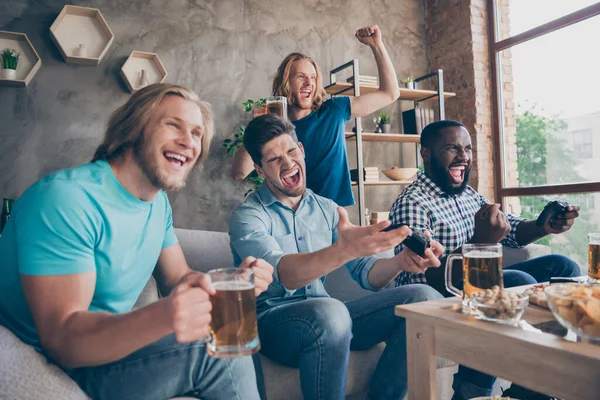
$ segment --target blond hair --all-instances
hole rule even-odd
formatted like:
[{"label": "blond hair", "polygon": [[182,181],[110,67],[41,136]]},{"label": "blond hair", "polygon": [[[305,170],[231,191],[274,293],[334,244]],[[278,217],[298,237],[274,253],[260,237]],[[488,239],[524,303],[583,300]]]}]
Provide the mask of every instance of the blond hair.
[{"label": "blond hair", "polygon": [[166,83],[150,85],[133,94],[125,104],[114,111],[110,118],[105,134],[103,143],[96,150],[92,161],[103,160],[109,161],[119,157],[135,145],[142,136],[145,128],[150,120],[155,109],[165,96],[173,95],[181,97],[198,105],[202,114],[203,126],[203,133],[201,141],[201,152],[196,165],[201,165],[207,157],[214,131],[214,119],[212,108],[209,103],[200,100],[197,94],[184,86]]},{"label": "blond hair", "polygon": [[294,62],[301,60],[307,60],[314,66],[317,75],[316,82],[316,90],[313,102],[313,111],[317,111],[322,104],[326,96],[326,93],[323,87],[321,73],[319,68],[315,61],[310,57],[298,52],[294,52],[285,57],[278,69],[273,82],[272,96],[283,96],[287,98],[288,105],[293,104],[294,100],[291,89],[290,78],[291,68]]}]

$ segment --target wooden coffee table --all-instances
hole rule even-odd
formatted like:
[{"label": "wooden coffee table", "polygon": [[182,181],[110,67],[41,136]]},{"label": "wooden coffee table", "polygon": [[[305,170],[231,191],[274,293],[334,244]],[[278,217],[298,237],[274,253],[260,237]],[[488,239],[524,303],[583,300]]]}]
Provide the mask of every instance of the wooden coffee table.
[{"label": "wooden coffee table", "polygon": [[[477,320],[460,312],[460,299],[455,297],[439,300],[396,306],[395,314],[406,319],[408,360],[408,400],[437,400],[436,385],[436,356],[442,357],[483,372],[509,380],[530,389],[568,400],[600,400],[600,345],[570,342],[555,334],[526,331],[520,328]],[[523,319],[533,325],[555,320],[551,311],[529,304]]]}]

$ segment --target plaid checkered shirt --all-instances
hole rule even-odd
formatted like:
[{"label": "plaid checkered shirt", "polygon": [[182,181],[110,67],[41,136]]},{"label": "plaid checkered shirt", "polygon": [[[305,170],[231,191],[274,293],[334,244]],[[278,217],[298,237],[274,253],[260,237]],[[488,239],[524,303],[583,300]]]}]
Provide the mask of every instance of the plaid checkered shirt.
[{"label": "plaid checkered shirt", "polygon": [[[447,194],[421,171],[419,171],[417,180],[403,190],[391,209],[389,217],[393,224],[407,224],[416,230],[427,230],[431,233],[433,238],[445,247],[445,256],[464,244],[473,236],[474,228],[474,216],[482,205],[490,203],[486,198],[478,193],[468,185],[461,194],[455,195]],[[507,214],[511,228],[510,233],[500,242],[505,246],[517,248],[521,247],[516,240],[516,231],[517,225],[524,220]],[[396,286],[417,283],[427,283],[425,274],[416,274],[402,271],[396,279]],[[395,254],[401,253],[404,245],[400,244],[395,249]]]}]

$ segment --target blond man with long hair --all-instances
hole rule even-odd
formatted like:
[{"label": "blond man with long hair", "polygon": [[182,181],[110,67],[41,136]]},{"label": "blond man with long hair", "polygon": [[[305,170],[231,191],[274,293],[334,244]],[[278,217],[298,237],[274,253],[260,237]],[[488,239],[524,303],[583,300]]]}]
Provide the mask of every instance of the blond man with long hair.
[{"label": "blond man with long hair", "polygon": [[[377,91],[356,97],[339,97],[325,100],[326,93],[323,88],[321,71],[313,59],[301,53],[291,53],[282,62],[273,81],[273,95],[286,97],[288,102],[288,115],[295,128],[299,141],[303,144],[306,154],[307,186],[317,194],[335,201],[338,205],[347,206],[354,204],[345,144],[345,123],[349,118],[362,117],[390,104],[399,97],[399,89],[395,70],[382,40],[381,30],[376,24],[356,30],[355,35],[359,42],[371,48],[377,65],[380,85]],[[241,148],[236,154],[233,162],[232,175],[235,179],[244,179],[254,168],[254,164],[245,149]]]},{"label": "blond man with long hair", "polygon": [[[259,399],[251,358],[223,360],[208,357],[202,337],[207,334],[210,321],[209,294],[213,293],[208,275],[189,269],[173,228],[171,208],[165,191],[181,189],[190,171],[206,159],[214,130],[213,116],[210,105],[184,86],[157,83],[140,90],[112,114],[103,142],[96,151],[92,162],[48,175],[29,188],[16,203],[13,214],[0,239],[0,312],[2,323],[18,337],[65,370],[89,396],[95,399],[166,399],[192,391],[201,393],[203,399]],[[154,270],[162,293],[169,296],[145,307],[131,310]],[[272,282],[273,269],[266,261],[247,258],[241,264],[241,268],[254,267],[257,284],[257,296]]]}]

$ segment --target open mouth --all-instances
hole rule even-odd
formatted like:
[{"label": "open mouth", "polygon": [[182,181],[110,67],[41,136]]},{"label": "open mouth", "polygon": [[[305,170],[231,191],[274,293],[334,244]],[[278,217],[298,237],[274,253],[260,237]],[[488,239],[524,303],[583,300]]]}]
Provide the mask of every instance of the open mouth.
[{"label": "open mouth", "polygon": [[293,168],[293,169],[282,174],[281,177],[284,186],[290,189],[294,189],[298,187],[300,184],[301,179],[300,170],[297,168]]},{"label": "open mouth", "polygon": [[305,89],[301,89],[300,92],[300,97],[303,99],[310,99],[312,94],[312,90],[307,88]]},{"label": "open mouth", "polygon": [[467,169],[467,164],[463,163],[459,163],[461,164],[454,164],[450,166],[449,171],[452,182],[456,184],[460,184],[463,182],[466,169]]},{"label": "open mouth", "polygon": [[163,153],[164,156],[168,161],[171,165],[177,168],[181,168],[188,160],[188,158],[180,154],[168,151],[167,151]]}]

